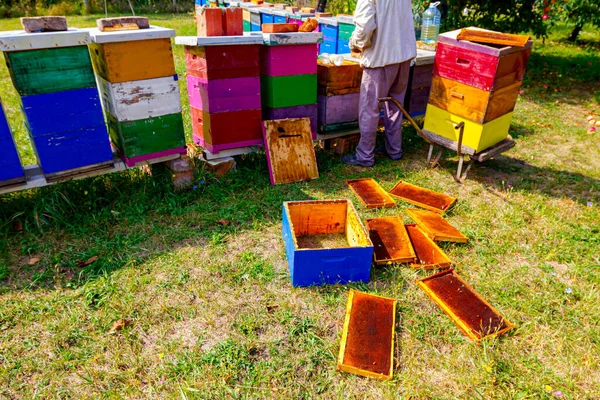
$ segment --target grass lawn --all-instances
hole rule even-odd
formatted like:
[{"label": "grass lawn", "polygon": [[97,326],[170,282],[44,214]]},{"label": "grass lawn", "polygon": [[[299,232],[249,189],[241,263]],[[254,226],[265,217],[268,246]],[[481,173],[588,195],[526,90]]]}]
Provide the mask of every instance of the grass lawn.
[{"label": "grass lawn", "polygon": [[[175,193],[166,174],[136,170],[0,197],[0,398],[323,398],[555,398],[600,399],[600,133],[588,134],[586,116],[595,115],[600,121],[600,32],[585,28],[579,46],[564,42],[570,28],[559,26],[545,44],[536,40],[510,131],[518,146],[504,155],[472,169],[465,185],[453,182],[457,157],[447,152],[439,169],[425,170],[427,146],[407,126],[404,140],[405,158],[397,163],[380,157],[372,170],[346,166],[323,150],[317,154],[321,177],[310,182],[270,187],[264,153],[239,158],[237,172],[218,179],[198,168],[194,190]],[[400,179],[459,197],[459,201],[447,218],[471,239],[468,245],[443,244],[445,250],[455,262],[457,272],[517,327],[507,335],[475,345],[415,285],[415,280],[430,274],[400,264],[374,268],[370,283],[302,289],[291,288],[281,234],[281,203],[288,200],[351,198],[362,218],[399,214],[409,221],[402,209],[366,210],[344,184],[345,179],[373,176],[388,190]],[[334,371],[349,287],[398,299],[394,380],[385,383]],[[4,64],[0,68],[0,92],[25,163],[34,163],[14,90]],[[191,15],[154,15],[153,24],[176,28],[178,35],[195,34]],[[96,16],[68,18],[72,27],[93,26]],[[183,79],[185,72],[182,47],[175,45],[176,69]],[[132,322],[121,331],[110,335],[112,324],[122,318]],[[19,28],[18,19],[0,20],[0,30]],[[23,222],[24,231],[13,231],[13,220]],[[191,134],[189,112],[185,111],[186,133]]]}]

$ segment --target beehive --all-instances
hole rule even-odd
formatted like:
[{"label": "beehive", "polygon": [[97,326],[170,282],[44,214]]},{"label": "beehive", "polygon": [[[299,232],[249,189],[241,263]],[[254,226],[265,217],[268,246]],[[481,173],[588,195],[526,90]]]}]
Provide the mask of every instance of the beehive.
[{"label": "beehive", "polygon": [[70,29],[62,32],[28,33],[21,31],[4,32],[0,34],[0,48],[4,53],[13,84],[21,97],[21,103],[26,119],[26,125],[40,166],[47,179],[53,179],[70,174],[108,166],[114,163],[105,123],[102,117],[102,111],[87,45],[90,40],[89,32],[82,30]]},{"label": "beehive", "polygon": [[153,26],[147,29],[102,32],[97,29],[90,30],[91,40],[90,51],[112,142],[118,150],[126,164],[130,167],[147,160],[169,155],[186,153],[178,77],[175,72],[171,41],[175,34],[174,30]]},{"label": "beehive", "polygon": [[0,187],[20,183],[25,181],[25,176],[12,134],[5,115],[1,100],[0,101]]}]

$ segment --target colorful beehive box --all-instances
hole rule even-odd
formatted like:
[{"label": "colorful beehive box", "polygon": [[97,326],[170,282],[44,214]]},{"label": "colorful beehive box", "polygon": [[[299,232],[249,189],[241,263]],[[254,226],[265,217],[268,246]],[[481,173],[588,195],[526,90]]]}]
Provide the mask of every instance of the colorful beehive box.
[{"label": "colorful beehive box", "polygon": [[338,25],[338,35],[337,54],[345,54],[350,53],[349,41],[355,28],[353,17],[348,15],[337,15]]},{"label": "colorful beehive box", "polygon": [[261,35],[244,35],[246,36],[200,37],[177,37],[175,43],[185,45],[188,94],[192,121],[193,138],[195,142],[212,153],[217,153],[223,150],[263,144],[261,102],[261,82],[259,74],[259,47],[263,40]]},{"label": "colorful beehive box", "polygon": [[288,21],[287,14],[285,10],[273,9],[272,11],[273,19],[273,23],[287,23]]},{"label": "colorful beehive box", "polygon": [[102,117],[102,110],[87,45],[91,39],[89,33],[84,30],[69,29],[61,32],[35,33],[26,33],[22,31],[4,32],[0,34],[0,49],[4,54],[13,84],[21,97],[21,103],[26,119],[26,125],[40,166],[47,179],[55,179],[63,176],[109,166],[114,163],[106,126]]},{"label": "colorful beehive box", "polygon": [[[251,13],[251,9],[253,8],[260,7],[256,4],[255,4],[248,2],[243,2],[239,5],[242,9],[243,24],[243,28],[244,32],[251,32],[252,30]],[[254,17],[255,23],[256,21],[256,17]],[[259,19],[260,21],[260,17],[259,15]]]},{"label": "colorful beehive box", "polygon": [[264,119],[300,118],[307,117],[311,118],[311,127],[314,140],[316,137],[317,123],[317,45],[321,40],[323,33],[263,33],[264,45],[261,49],[261,93]]},{"label": "colorful beehive box", "polygon": [[358,126],[359,103],[360,97],[360,88],[362,77],[362,68],[358,63],[346,60],[344,60],[343,64],[339,66],[332,64],[319,61],[318,66],[318,120],[320,133],[329,133],[345,129],[352,129]]},{"label": "colorful beehive box", "polygon": [[147,29],[102,32],[97,29],[90,29],[91,41],[90,50],[112,143],[119,151],[127,166],[131,166],[144,161],[174,154],[185,154],[187,150],[185,140],[178,78],[175,72],[171,41],[175,34],[174,30],[153,26]]},{"label": "colorful beehive box", "polygon": [[275,23],[273,11],[276,11],[271,7],[262,7],[259,9],[261,21],[261,25],[264,24],[270,24]]},{"label": "colorful beehive box", "polygon": [[25,181],[25,176],[18,152],[6,117],[4,111],[1,100],[0,101],[0,187],[21,183]]},{"label": "colorful beehive box", "polygon": [[329,54],[337,54],[338,34],[338,22],[336,18],[330,17],[327,17],[318,19],[319,25],[319,29],[323,34],[323,41],[321,45],[319,50],[320,54],[326,53]]},{"label": "colorful beehive box", "polygon": [[347,200],[323,200],[321,201],[304,201],[284,202],[283,207],[283,236],[292,284],[296,286],[306,286],[369,281],[373,254],[373,245],[351,202]]},{"label": "colorful beehive box", "polygon": [[455,30],[440,35],[433,68],[433,81],[425,121],[424,129],[430,133],[452,141],[458,141],[460,131],[454,128],[461,122],[465,123],[462,143],[473,152],[480,152],[502,141],[507,137],[512,115],[531,49],[532,41],[528,41],[524,47],[485,44],[456,39],[461,30]]}]

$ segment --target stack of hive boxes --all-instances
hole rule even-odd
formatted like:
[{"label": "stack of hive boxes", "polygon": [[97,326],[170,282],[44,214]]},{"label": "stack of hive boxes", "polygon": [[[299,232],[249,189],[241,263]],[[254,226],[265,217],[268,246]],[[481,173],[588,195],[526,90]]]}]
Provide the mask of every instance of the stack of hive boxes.
[{"label": "stack of hive boxes", "polygon": [[177,37],[175,43],[185,45],[187,80],[194,141],[212,153],[217,153],[223,150],[254,145],[263,143],[262,132],[259,55],[259,48],[262,41],[262,36],[228,36],[224,37]]},{"label": "stack of hive boxes", "polygon": [[341,66],[319,61],[318,66],[318,111],[319,133],[329,133],[345,129],[355,129],[358,125],[360,90],[362,75],[362,69],[358,63],[346,60]]},{"label": "stack of hive boxes", "polygon": [[269,120],[310,117],[312,136],[316,139],[317,123],[317,45],[321,40],[322,33],[310,33],[280,33],[264,34],[265,44],[261,49],[261,88],[263,112],[263,119]]},{"label": "stack of hive boxes", "polygon": [[186,153],[178,77],[175,73],[174,63],[170,38],[175,36],[175,30],[152,26],[147,29],[103,32],[97,29],[90,29],[92,40],[90,50],[112,142],[119,151],[127,166],[131,167],[140,162],[169,155]]},{"label": "stack of hive boxes", "polygon": [[41,168],[47,179],[51,179],[77,172],[108,166],[114,163],[87,45],[90,40],[89,32],[73,29],[67,31],[47,33],[26,33],[22,31],[5,32],[0,35],[0,50],[3,50],[12,81],[21,98],[22,107],[26,117],[28,131]]},{"label": "stack of hive boxes", "polygon": [[433,80],[426,115],[424,129],[434,134],[458,142],[459,131],[453,128],[460,122],[464,122],[463,146],[470,148],[475,152],[479,152],[498,143],[507,137],[513,111],[522,81],[532,45],[532,40],[523,47],[489,45],[456,39],[460,30],[440,34],[433,70]]},{"label": "stack of hive boxes", "polygon": [[323,34],[323,41],[320,47],[320,53],[337,54],[338,36],[338,23],[337,18],[331,17],[327,17],[318,19],[319,25],[319,29]]},{"label": "stack of hive boxes", "polygon": [[11,131],[0,100],[0,187],[20,183],[25,181],[24,173]]},{"label": "stack of hive boxes", "polygon": [[337,54],[346,54],[350,53],[349,41],[353,32],[355,28],[353,17],[349,15],[337,15],[338,25],[338,31]]},{"label": "stack of hive boxes", "polygon": [[287,18],[287,13],[284,9],[276,8],[275,9],[271,11],[271,12],[273,16],[273,23],[287,23],[288,19]]}]

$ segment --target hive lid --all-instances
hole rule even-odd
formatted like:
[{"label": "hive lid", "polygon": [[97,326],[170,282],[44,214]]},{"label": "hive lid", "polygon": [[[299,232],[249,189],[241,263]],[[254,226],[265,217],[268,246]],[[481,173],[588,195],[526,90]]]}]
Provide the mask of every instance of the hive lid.
[{"label": "hive lid", "polygon": [[[438,42],[448,44],[470,50],[498,57],[512,53],[522,51],[533,46],[533,41],[529,40],[524,47],[496,45],[493,45],[462,40],[457,39],[462,29],[458,29],[456,30],[443,33],[438,35]],[[469,27],[469,29],[478,29],[484,31],[480,28]],[[495,31],[486,31],[490,33]]]},{"label": "hive lid", "polygon": [[[319,32],[291,32],[289,33],[264,33],[263,36],[264,44],[268,46],[285,45],[314,44],[321,43],[322,41],[323,34]],[[315,60],[316,58],[316,52],[315,54]]]},{"label": "hive lid", "polygon": [[356,291],[351,289],[349,293],[337,367],[338,370],[381,380],[389,380],[393,377],[394,334],[396,307],[397,300]]},{"label": "hive lid", "polygon": [[426,234],[435,241],[449,241],[465,243],[468,242],[468,238],[459,231],[442,217],[438,214],[428,210],[410,209],[405,209],[407,213]]},{"label": "hive lid", "polygon": [[479,341],[485,338],[502,334],[515,326],[507,320],[494,308],[477,293],[461,278],[451,268],[434,275],[421,279],[417,283],[425,292],[453,321],[469,338],[475,341]]},{"label": "hive lid", "polygon": [[457,198],[440,193],[405,182],[399,180],[394,187],[389,192],[392,196],[403,200],[414,205],[439,213],[443,213],[455,204]]},{"label": "hive lid", "polygon": [[367,208],[371,208],[392,207],[396,205],[396,203],[392,197],[372,178],[363,178],[359,179],[349,180],[345,182]]},{"label": "hive lid", "polygon": [[92,43],[107,43],[144,40],[167,38],[175,37],[175,30],[151,25],[149,28],[136,30],[110,31],[101,31],[97,28],[86,28],[90,35]]},{"label": "hive lid", "polygon": [[90,43],[90,35],[87,30],[70,28],[66,31],[50,32],[28,33],[23,30],[19,30],[0,32],[0,51],[17,51],[41,49],[67,47],[86,45]]},{"label": "hive lid", "polygon": [[377,265],[384,265],[390,263],[412,263],[416,262],[416,256],[409,236],[402,220],[396,216],[388,217],[374,218],[366,220],[370,238],[374,246],[374,260]]},{"label": "hive lid", "polygon": [[412,245],[416,256],[416,260],[410,267],[422,269],[431,269],[436,268],[441,269],[448,268],[452,265],[452,261],[449,258],[426,233],[416,225],[412,224],[405,225],[405,226]]},{"label": "hive lid", "polygon": [[206,37],[190,36],[175,36],[175,43],[181,45],[204,47],[205,46],[241,45],[254,45],[263,43],[263,37],[259,34],[249,34],[251,35],[231,36],[210,36]]}]

